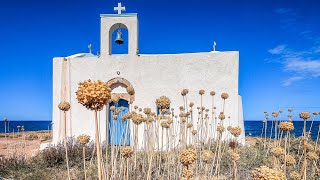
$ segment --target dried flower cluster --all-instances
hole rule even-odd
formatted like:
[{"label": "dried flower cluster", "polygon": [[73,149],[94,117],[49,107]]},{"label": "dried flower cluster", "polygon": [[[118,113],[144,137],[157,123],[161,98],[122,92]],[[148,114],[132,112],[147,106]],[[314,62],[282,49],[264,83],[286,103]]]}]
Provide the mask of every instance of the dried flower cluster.
[{"label": "dried flower cluster", "polygon": [[283,172],[279,170],[275,169],[271,169],[271,168],[264,166],[260,166],[262,167],[256,168],[251,172],[251,176],[253,180],[282,180],[286,180],[286,178]]},{"label": "dried flower cluster", "polygon": [[287,131],[291,131],[294,130],[294,126],[292,122],[281,122],[279,126],[280,129],[285,132]]},{"label": "dried flower cluster", "polygon": [[299,115],[301,119],[305,119],[305,120],[311,117],[310,112],[300,112],[300,114]]},{"label": "dried flower cluster", "polygon": [[225,118],[225,116],[223,112],[220,112],[219,117],[217,117],[221,120],[224,120]]},{"label": "dried flower cluster", "polygon": [[274,117],[278,117],[279,113],[278,115],[278,112],[272,112],[272,116]]},{"label": "dried flower cluster", "polygon": [[314,161],[319,159],[319,157],[316,153],[312,152],[308,152],[307,155],[307,159],[311,161]]},{"label": "dried flower cluster", "polygon": [[221,96],[221,98],[225,100],[226,99],[228,99],[229,95],[226,93],[222,93]]},{"label": "dried flower cluster", "polygon": [[121,153],[122,157],[127,158],[128,158],[132,157],[133,153],[133,151],[131,147],[125,147],[121,149]]},{"label": "dried flower cluster", "polygon": [[82,145],[87,145],[85,144],[89,143],[90,139],[90,136],[86,135],[81,135],[77,137],[77,142]]},{"label": "dried flower cluster", "polygon": [[204,163],[208,163],[213,159],[213,155],[212,151],[208,150],[204,150],[201,155],[201,158]]},{"label": "dried flower cluster", "polygon": [[186,96],[188,94],[189,90],[187,89],[183,89],[181,93],[182,96]]},{"label": "dried flower cluster", "polygon": [[290,172],[289,176],[294,180],[301,180],[301,176],[298,172],[294,171]]},{"label": "dried flower cluster", "polygon": [[166,109],[170,107],[171,100],[167,97],[166,96],[162,96],[156,100],[156,104],[158,108],[162,109]]},{"label": "dried flower cluster", "polygon": [[241,136],[240,135],[242,132],[241,128],[239,127],[231,127],[229,131],[229,132],[235,137]]},{"label": "dried flower cluster", "polygon": [[58,108],[62,111],[68,111],[70,108],[71,107],[69,103],[64,101],[60,103],[59,102]]},{"label": "dried flower cluster", "polygon": [[206,94],[205,93],[205,90],[201,89],[200,91],[199,89],[199,94],[202,95]]},{"label": "dried flower cluster", "polygon": [[[286,155],[286,166],[292,166],[296,164],[296,161],[294,157],[290,155]],[[285,160],[284,156],[281,156],[280,161],[283,165],[284,163],[284,158]]]},{"label": "dried flower cluster", "polygon": [[232,151],[230,151],[229,154],[230,159],[233,161],[238,161],[240,159],[240,155],[239,154]]},{"label": "dried flower cluster", "polygon": [[211,91],[210,94],[211,96],[215,96],[216,92],[215,94],[215,91]]},{"label": "dried flower cluster", "polygon": [[194,162],[197,158],[196,150],[190,148],[188,149],[184,149],[180,154],[180,162],[185,166],[187,166],[193,164]]},{"label": "dried flower cluster", "polygon": [[104,105],[108,104],[108,102],[111,97],[111,93],[110,95],[111,90],[106,83],[99,80],[97,82],[89,80],[86,81],[82,82],[81,82],[76,93],[78,102],[87,108],[87,109],[99,111],[103,109]]},{"label": "dried flower cluster", "polygon": [[284,155],[284,149],[283,149],[279,147],[276,147],[271,149],[271,153],[276,157],[281,157],[279,156]]},{"label": "dried flower cluster", "polygon": [[226,128],[222,125],[218,125],[217,127],[217,131],[220,133],[223,133],[225,129]]}]

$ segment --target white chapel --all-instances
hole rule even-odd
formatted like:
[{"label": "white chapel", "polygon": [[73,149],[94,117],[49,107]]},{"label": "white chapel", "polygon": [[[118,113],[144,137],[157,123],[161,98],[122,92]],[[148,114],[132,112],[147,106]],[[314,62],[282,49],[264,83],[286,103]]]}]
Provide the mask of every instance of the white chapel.
[{"label": "white chapel", "polygon": [[[228,93],[229,97],[225,102],[226,126],[239,126],[243,131],[244,127],[242,104],[242,99],[238,92],[239,86],[239,51],[219,51],[173,54],[140,54],[138,38],[139,34],[139,27],[138,14],[132,13],[122,13],[126,9],[119,3],[115,14],[101,14],[100,52],[97,56],[91,53],[81,53],[66,57],[57,57],[53,58],[53,108],[52,119],[53,143],[60,142],[63,129],[66,129],[66,133],[68,137],[76,137],[82,134],[88,134],[94,141],[95,133],[95,129],[93,113],[77,102],[76,93],[78,87],[78,83],[89,79],[107,82],[111,89],[111,93],[121,96],[118,105],[124,107],[126,110],[118,115],[121,116],[128,111],[129,106],[137,106],[143,108],[149,107],[156,113],[157,107],[155,103],[156,99],[164,95],[170,98],[171,102],[170,107],[178,111],[180,107],[184,102],[180,92],[184,89],[189,89],[188,98],[188,102],[194,102],[196,106],[200,106],[200,99],[199,90],[204,88],[205,92],[202,101],[202,105],[211,110],[212,98],[209,92],[213,90],[216,92],[215,103],[215,109],[216,113],[222,112],[223,101],[220,96],[224,92]],[[110,124],[111,120],[109,104],[98,114],[99,121],[100,137],[101,142],[108,140],[108,136],[110,132]],[[111,38],[114,32],[120,32],[117,37],[117,43],[122,44],[120,28],[128,30],[128,39],[123,40],[128,42],[128,54],[112,54],[112,45],[115,39]],[[59,103],[64,100],[68,101],[71,106],[70,110],[66,112],[67,119],[66,128],[62,122],[63,113],[58,108]],[[135,94],[131,104],[129,103],[130,99],[126,89],[129,85],[135,89]],[[238,138],[244,144],[244,132]],[[214,123],[209,123],[208,126],[214,126]],[[139,145],[143,143],[140,137]],[[134,128],[129,127],[130,132]],[[212,133],[210,137],[216,137]],[[144,127],[140,126],[142,132]]]}]

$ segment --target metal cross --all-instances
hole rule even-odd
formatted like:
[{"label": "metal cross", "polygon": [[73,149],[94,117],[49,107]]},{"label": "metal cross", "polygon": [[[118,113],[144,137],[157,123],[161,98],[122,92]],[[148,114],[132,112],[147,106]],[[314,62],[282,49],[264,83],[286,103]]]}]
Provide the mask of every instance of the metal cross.
[{"label": "metal cross", "polygon": [[92,53],[92,45],[90,44],[88,45],[89,53]]},{"label": "metal cross", "polygon": [[124,12],[126,10],[125,7],[122,7],[121,2],[120,4],[119,2],[117,7],[114,7],[114,11],[118,11],[118,14],[121,14],[123,10]]}]

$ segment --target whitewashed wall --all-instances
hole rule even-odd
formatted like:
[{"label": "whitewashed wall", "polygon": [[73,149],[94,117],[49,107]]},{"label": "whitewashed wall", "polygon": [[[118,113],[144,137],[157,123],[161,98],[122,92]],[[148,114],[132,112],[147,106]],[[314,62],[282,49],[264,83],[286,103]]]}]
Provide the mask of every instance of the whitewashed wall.
[{"label": "whitewashed wall", "polygon": [[[211,97],[209,93],[212,90],[216,91],[215,101],[218,114],[222,109],[222,100],[220,96],[222,92],[226,92],[230,95],[226,102],[225,115],[231,117],[231,122],[225,120],[225,125],[239,126],[243,129],[242,103],[241,98],[238,94],[238,80],[239,56],[238,52],[210,52],[206,53],[198,53],[167,55],[143,55],[139,56],[123,55],[113,55],[103,58],[94,57],[84,58],[75,58],[69,60],[70,70],[69,76],[70,82],[68,89],[71,93],[70,103],[72,107],[68,113],[68,135],[77,136],[81,134],[88,134],[94,138],[94,120],[93,112],[88,110],[77,102],[75,93],[77,90],[79,82],[90,79],[95,80],[102,80],[106,82],[115,77],[121,77],[126,79],[132,84],[136,91],[135,100],[133,104],[143,108],[149,107],[156,111],[155,99],[163,95],[168,96],[172,102],[171,106],[177,110],[183,104],[183,100],[180,94],[181,90],[185,88],[189,89],[188,100],[196,103],[195,107],[200,106],[200,97],[198,93],[199,89],[204,89],[206,92],[203,99],[203,105],[211,110]],[[53,121],[54,141],[58,141],[58,128],[61,115],[57,107],[60,101],[61,77],[63,58],[55,58],[53,62],[53,69],[54,73],[53,84]],[[105,109],[99,113],[100,121],[101,139],[104,140],[106,136],[106,121],[107,113]],[[116,74],[119,70],[120,75]],[[244,138],[243,134],[240,138]]]}]

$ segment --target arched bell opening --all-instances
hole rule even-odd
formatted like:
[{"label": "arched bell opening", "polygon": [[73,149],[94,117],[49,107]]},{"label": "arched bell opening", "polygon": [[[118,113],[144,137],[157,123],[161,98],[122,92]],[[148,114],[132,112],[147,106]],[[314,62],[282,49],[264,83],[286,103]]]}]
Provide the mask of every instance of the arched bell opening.
[{"label": "arched bell opening", "polygon": [[110,38],[108,39],[110,40],[109,44],[110,44],[109,48],[110,55],[113,54],[128,54],[129,44],[129,32],[127,26],[121,23],[116,23],[118,24],[114,24],[110,29],[109,34]]}]

